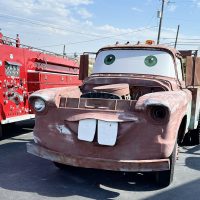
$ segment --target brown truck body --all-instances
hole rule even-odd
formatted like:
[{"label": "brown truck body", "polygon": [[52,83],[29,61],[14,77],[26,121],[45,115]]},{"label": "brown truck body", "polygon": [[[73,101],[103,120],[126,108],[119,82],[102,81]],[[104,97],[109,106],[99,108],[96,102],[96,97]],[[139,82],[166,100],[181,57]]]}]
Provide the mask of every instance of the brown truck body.
[{"label": "brown truck body", "polygon": [[[36,112],[36,122],[34,130],[34,136],[35,144],[27,144],[28,152],[55,162],[73,166],[111,170],[122,171],[132,171],[137,172],[152,171],[161,172],[158,177],[163,179],[162,172],[167,173],[169,180],[164,181],[164,185],[168,185],[172,181],[174,160],[172,158],[172,154],[176,155],[176,142],[181,143],[186,133],[192,129],[197,128],[199,107],[198,103],[199,93],[198,87],[187,89],[184,80],[179,80],[176,59],[180,59],[180,54],[175,50],[160,46],[139,45],[133,46],[124,45],[107,47],[100,50],[97,55],[96,66],[98,66],[98,56],[111,50],[138,50],[148,51],[152,49],[171,56],[176,77],[163,76],[158,74],[118,73],[95,73],[86,78],[83,66],[80,68],[81,77],[85,78],[81,87],[70,87],[41,90],[32,94],[29,100],[33,108],[38,98],[45,102],[45,108],[40,112]],[[155,59],[150,53],[150,63],[145,63],[147,66],[152,65],[151,61]],[[110,57],[108,61],[110,62],[114,56],[108,52]],[[81,63],[87,64],[87,60],[82,60]],[[158,60],[161,54],[156,54]],[[191,113],[196,116],[191,117]],[[111,64],[107,63],[109,68]]]}]

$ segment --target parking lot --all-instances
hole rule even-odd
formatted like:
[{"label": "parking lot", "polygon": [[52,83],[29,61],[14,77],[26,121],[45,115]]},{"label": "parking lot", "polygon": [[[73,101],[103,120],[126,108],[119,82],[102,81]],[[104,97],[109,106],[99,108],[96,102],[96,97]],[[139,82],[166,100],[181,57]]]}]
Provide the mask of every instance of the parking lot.
[{"label": "parking lot", "polygon": [[171,199],[169,200],[180,199],[200,200],[200,146],[182,147],[179,150],[179,158],[176,163],[175,176],[174,181],[168,188],[159,188],[153,180],[153,176],[149,174],[126,173],[105,171],[90,169],[74,168],[70,168],[64,171],[60,170],[54,166],[52,162],[36,157],[26,153],[26,143],[32,141],[33,121],[28,121],[11,126],[4,127],[7,137],[0,141],[0,200],[29,200],[52,199],[126,199]]}]

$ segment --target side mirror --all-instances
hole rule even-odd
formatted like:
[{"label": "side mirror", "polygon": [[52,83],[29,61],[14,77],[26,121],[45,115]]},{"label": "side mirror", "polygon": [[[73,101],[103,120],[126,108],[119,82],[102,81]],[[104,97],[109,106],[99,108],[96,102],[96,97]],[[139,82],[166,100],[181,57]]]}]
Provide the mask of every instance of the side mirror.
[{"label": "side mirror", "polygon": [[79,80],[83,80],[88,77],[89,63],[89,56],[88,54],[84,54],[80,56],[80,60],[79,73]]},{"label": "side mirror", "polygon": [[186,59],[186,86],[200,86],[200,57],[192,56],[194,57],[190,56],[187,56]]}]

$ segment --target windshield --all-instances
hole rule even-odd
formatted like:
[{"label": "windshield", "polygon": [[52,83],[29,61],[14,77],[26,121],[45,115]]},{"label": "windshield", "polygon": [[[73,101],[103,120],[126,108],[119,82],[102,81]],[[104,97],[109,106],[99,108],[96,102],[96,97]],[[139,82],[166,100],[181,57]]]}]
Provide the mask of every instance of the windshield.
[{"label": "windshield", "polygon": [[145,74],[158,75],[171,77],[175,78],[176,77],[174,64],[172,56],[168,53],[163,51],[155,50],[104,50],[106,51],[101,51],[97,56],[94,66],[93,71],[93,73],[130,73]]}]

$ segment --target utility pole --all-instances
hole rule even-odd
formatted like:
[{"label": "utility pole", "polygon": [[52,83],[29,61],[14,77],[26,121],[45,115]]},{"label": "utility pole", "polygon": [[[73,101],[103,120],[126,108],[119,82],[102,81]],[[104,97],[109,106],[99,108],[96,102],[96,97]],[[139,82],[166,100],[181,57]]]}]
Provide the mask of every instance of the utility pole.
[{"label": "utility pole", "polygon": [[157,44],[161,43],[160,42],[160,37],[162,25],[163,15],[164,9],[164,5],[166,0],[162,0],[161,14],[160,12],[161,15],[158,17],[160,18],[159,27],[157,40]]},{"label": "utility pole", "polygon": [[178,25],[176,37],[174,47],[175,49],[177,45],[178,35],[179,37],[179,31],[180,25]]},{"label": "utility pole", "polygon": [[65,48],[65,44],[63,47],[63,57],[67,56],[66,55]]}]

